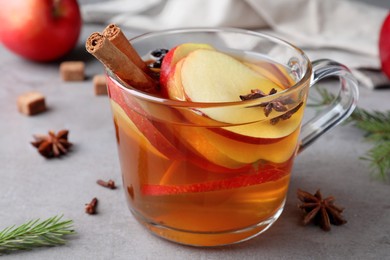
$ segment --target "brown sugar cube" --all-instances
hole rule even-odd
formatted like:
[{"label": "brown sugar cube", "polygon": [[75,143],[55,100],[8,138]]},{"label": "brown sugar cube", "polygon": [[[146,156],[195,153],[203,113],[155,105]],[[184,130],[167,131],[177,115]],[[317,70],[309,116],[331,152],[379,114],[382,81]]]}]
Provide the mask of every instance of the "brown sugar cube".
[{"label": "brown sugar cube", "polygon": [[30,91],[23,94],[18,97],[17,102],[17,106],[20,113],[27,115],[33,115],[46,111],[45,98],[40,92],[33,91]]},{"label": "brown sugar cube", "polygon": [[60,64],[60,72],[61,78],[65,81],[83,81],[85,77],[85,72],[84,74],[85,67],[85,63],[81,61],[65,61]]},{"label": "brown sugar cube", "polygon": [[106,95],[108,94],[107,90],[106,81],[105,75],[101,74],[99,75],[95,75],[93,78],[94,89],[95,95]]}]

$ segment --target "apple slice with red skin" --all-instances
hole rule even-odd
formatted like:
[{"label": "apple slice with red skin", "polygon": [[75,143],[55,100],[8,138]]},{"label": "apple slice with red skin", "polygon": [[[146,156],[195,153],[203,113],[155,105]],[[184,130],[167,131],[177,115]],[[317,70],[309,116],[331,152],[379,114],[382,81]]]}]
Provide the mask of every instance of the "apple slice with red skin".
[{"label": "apple slice with red skin", "polygon": [[133,140],[138,143],[141,150],[147,151],[156,156],[164,161],[170,160],[166,156],[159,151],[156,147],[152,145],[149,141],[144,135],[144,134],[140,132],[136,125],[130,119],[124,110],[114,101],[110,99],[110,102],[113,114],[116,131],[116,135],[119,146],[121,143],[121,139],[118,131],[120,128],[122,132],[124,132],[127,137]]},{"label": "apple slice with red skin", "polygon": [[217,191],[233,189],[245,187],[256,185],[263,183],[277,180],[287,175],[289,173],[283,170],[275,169],[268,169],[256,174],[244,174],[230,178],[226,179],[206,182],[183,185],[161,185],[147,184],[142,186],[141,191],[143,195],[152,196],[173,195],[177,195],[193,193],[208,192],[213,192]]},{"label": "apple slice with red skin", "polygon": [[280,141],[284,138],[283,137],[277,138],[266,138],[260,137],[262,138],[245,135],[236,132],[230,131],[224,128],[210,128],[211,131],[213,131],[218,134],[231,139],[238,140],[244,143],[255,144],[272,144]]},{"label": "apple slice with red skin", "polygon": [[[199,43],[185,43],[178,45],[170,50],[168,52],[165,56],[161,65],[160,76],[160,83],[162,87],[162,95],[169,98],[177,100],[185,100],[183,95],[178,93],[178,89],[175,88],[171,89],[167,88],[168,81],[172,80],[177,81],[170,75],[173,74],[180,75],[173,71],[177,70],[176,65],[181,59],[185,57],[191,52],[198,49],[214,49],[211,45]],[[171,85],[174,86],[176,85]]]},{"label": "apple slice with red skin", "polygon": [[172,125],[168,127],[165,123],[154,122],[154,126],[165,136],[167,136],[169,140],[179,152],[186,155],[186,159],[195,165],[210,172],[221,173],[232,173],[247,172],[253,169],[253,164],[238,162],[223,153],[220,152],[205,137],[204,133],[209,130],[205,128],[195,127],[191,127],[184,129],[179,126]]},{"label": "apple slice with red skin", "polygon": [[[124,96],[123,90],[114,83],[111,78],[107,76],[107,82],[110,98],[119,105],[138,129],[157,150],[170,159],[187,160],[201,168],[205,169],[209,171],[218,173],[237,172],[249,170],[252,166],[250,165],[244,165],[235,169],[233,169],[212,163],[200,155],[182,145],[181,136],[176,136],[172,134],[171,130],[166,127],[166,124],[157,122],[153,122],[146,117],[146,113],[140,105],[129,95]],[[180,118],[181,114],[177,112],[177,116]],[[176,111],[172,111],[173,114]]]},{"label": "apple slice with red skin", "polygon": [[171,71],[167,78],[167,83],[165,85],[169,87],[162,87],[162,94],[169,98],[170,99],[175,100],[184,101],[188,100],[188,98],[183,90],[181,79],[181,71],[184,60],[184,58],[177,63]]},{"label": "apple slice with red skin", "polygon": [[111,78],[107,76],[107,82],[108,90],[110,98],[114,101],[124,110],[126,114],[138,129],[156,149],[166,156],[171,159],[177,159],[182,156],[174,146],[166,139],[144,115],[142,115],[135,111],[135,109],[138,111],[143,111],[139,104],[129,96],[125,99],[123,94],[123,90],[118,87],[115,82],[113,82]]},{"label": "apple slice with red skin", "polygon": [[[200,49],[192,52],[184,59],[179,76],[181,79],[183,91],[190,101],[199,102],[236,102],[241,100],[240,95],[250,94],[253,89],[258,89],[265,93],[269,93],[273,89],[280,93],[285,89],[263,76],[234,58],[226,54],[214,50]],[[270,125],[264,113],[262,107],[257,106],[241,108],[232,108],[227,106],[222,109],[209,108],[199,109],[205,115],[217,121],[238,125],[223,129],[242,135],[243,140],[248,139],[248,142],[254,142],[253,138],[276,139],[287,136],[299,127],[303,109],[294,114],[296,116],[284,121],[282,125]],[[261,121],[257,123],[242,125],[243,123]],[[271,111],[272,116],[276,111]],[[261,142],[261,140],[255,142]]]},{"label": "apple slice with red skin", "polygon": [[[279,86],[243,64],[239,61],[225,54],[213,50],[199,49],[191,52],[177,64],[175,71],[169,75],[174,80],[168,80],[168,92],[173,89],[191,101],[206,102],[238,101],[240,95],[250,93],[252,89],[260,89],[267,94],[272,88],[282,91]],[[279,163],[289,159],[295,151],[296,134],[290,138],[292,142],[287,144],[288,148],[282,153],[277,153],[269,157],[265,151],[271,148],[266,145],[282,141],[286,137],[297,129],[300,124],[300,113],[296,113],[293,117],[282,122],[277,126],[271,125],[267,119],[257,123],[223,128],[219,127],[189,129],[186,133],[182,132],[177,135],[186,136],[183,141],[188,147],[214,163],[229,168],[237,168],[249,163],[253,163],[261,159],[271,160]],[[207,109],[198,109],[198,113],[182,112],[187,120],[197,125],[204,125],[205,118],[212,119],[221,123],[225,122],[234,123],[235,118],[241,120],[249,115],[244,114],[233,115],[230,111]],[[252,113],[252,118],[258,118],[258,113],[262,113],[262,108],[245,109]],[[232,153],[241,147],[247,153]],[[212,135],[211,131],[221,136]],[[236,144],[236,150],[232,149]],[[244,156],[248,153],[252,156]],[[175,86],[171,87],[173,81]],[[261,147],[256,145],[265,145]]]},{"label": "apple slice with red skin", "polygon": [[304,110],[301,108],[296,112],[287,120],[282,120],[276,125],[272,124],[267,120],[254,123],[249,126],[243,125],[239,126],[235,126],[224,128],[212,128],[213,131],[226,137],[241,141],[242,142],[252,144],[270,144],[278,142],[289,135],[293,132],[300,127],[300,123],[304,114]]}]

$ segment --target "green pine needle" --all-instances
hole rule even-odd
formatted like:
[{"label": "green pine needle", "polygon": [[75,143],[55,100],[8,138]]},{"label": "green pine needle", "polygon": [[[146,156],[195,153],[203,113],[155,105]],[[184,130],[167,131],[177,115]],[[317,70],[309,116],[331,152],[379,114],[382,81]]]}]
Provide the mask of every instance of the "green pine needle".
[{"label": "green pine needle", "polygon": [[375,141],[390,141],[390,111],[384,112],[375,111],[371,112],[358,108],[354,112],[351,117],[357,127],[365,131],[368,139]]},{"label": "green pine needle", "polygon": [[63,216],[55,216],[42,221],[39,219],[29,221],[17,227],[14,225],[6,228],[0,231],[0,255],[13,251],[22,250],[30,250],[37,247],[62,245],[66,243],[66,241],[63,236],[75,234],[72,226],[73,222],[72,220],[61,220]]},{"label": "green pine needle", "polygon": [[[359,129],[363,130],[367,139],[373,142],[373,146],[361,159],[367,160],[370,162],[370,166],[375,174],[379,176],[384,180],[388,180],[390,172],[390,111],[383,112],[377,111],[370,111],[357,107],[350,117],[347,122],[351,122]],[[331,104],[335,98],[335,95],[329,92],[325,89],[315,88],[319,96],[310,99],[314,102],[307,106],[315,107],[319,107]]]},{"label": "green pine needle", "polygon": [[382,143],[377,143],[373,148],[368,151],[364,157],[361,157],[361,159],[370,161],[370,165],[373,170],[379,173],[379,176],[386,180],[388,178],[388,174],[390,170],[390,141],[386,141]]}]

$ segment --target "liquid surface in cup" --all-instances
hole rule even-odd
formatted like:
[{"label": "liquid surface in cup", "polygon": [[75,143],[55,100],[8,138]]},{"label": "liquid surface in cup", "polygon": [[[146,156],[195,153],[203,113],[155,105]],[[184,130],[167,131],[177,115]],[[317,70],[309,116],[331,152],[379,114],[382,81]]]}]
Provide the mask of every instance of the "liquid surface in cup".
[{"label": "liquid surface in cup", "polygon": [[[259,105],[240,108],[245,114],[236,120],[233,112],[219,108],[217,112],[210,108],[182,108],[158,104],[152,105],[129,95],[126,91],[119,87],[117,82],[108,77],[108,85],[113,113],[124,185],[129,206],[137,218],[144,222],[152,224],[148,228],[166,238],[180,243],[196,245],[212,245],[232,243],[259,232],[262,228],[261,223],[266,222],[282,208],[288,187],[293,160],[295,156],[303,111],[302,105],[305,101],[306,95],[297,93],[277,100],[285,109],[267,108],[270,102]],[[295,81],[286,67],[268,60],[258,58],[241,60],[243,64],[262,77],[268,85],[280,92],[294,85]],[[246,115],[250,117],[260,115],[258,120],[244,124],[238,121],[244,120]],[[240,236],[240,230],[254,228],[252,233]],[[165,231],[154,231],[153,225],[166,227]],[[230,118],[219,118],[220,114],[229,114]]]}]

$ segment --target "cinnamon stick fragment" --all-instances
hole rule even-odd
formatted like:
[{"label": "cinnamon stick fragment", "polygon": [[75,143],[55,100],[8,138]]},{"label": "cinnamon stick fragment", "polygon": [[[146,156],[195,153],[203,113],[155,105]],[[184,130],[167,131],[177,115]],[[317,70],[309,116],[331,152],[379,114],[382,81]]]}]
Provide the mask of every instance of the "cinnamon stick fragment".
[{"label": "cinnamon stick fragment", "polygon": [[157,88],[156,86],[156,82],[145,73],[138,67],[121,51],[113,44],[109,40],[108,38],[99,33],[96,32],[91,34],[88,38],[86,42],[86,48],[89,53],[93,55],[109,69],[117,75],[123,80],[130,85],[135,88],[149,93],[155,93]]},{"label": "cinnamon stick fragment", "polygon": [[113,24],[109,24],[104,30],[102,34],[103,34],[103,36],[108,38],[110,42],[114,45],[122,52],[138,67],[142,70],[147,73],[149,70],[145,63],[130,43],[122,31],[117,25]]}]

